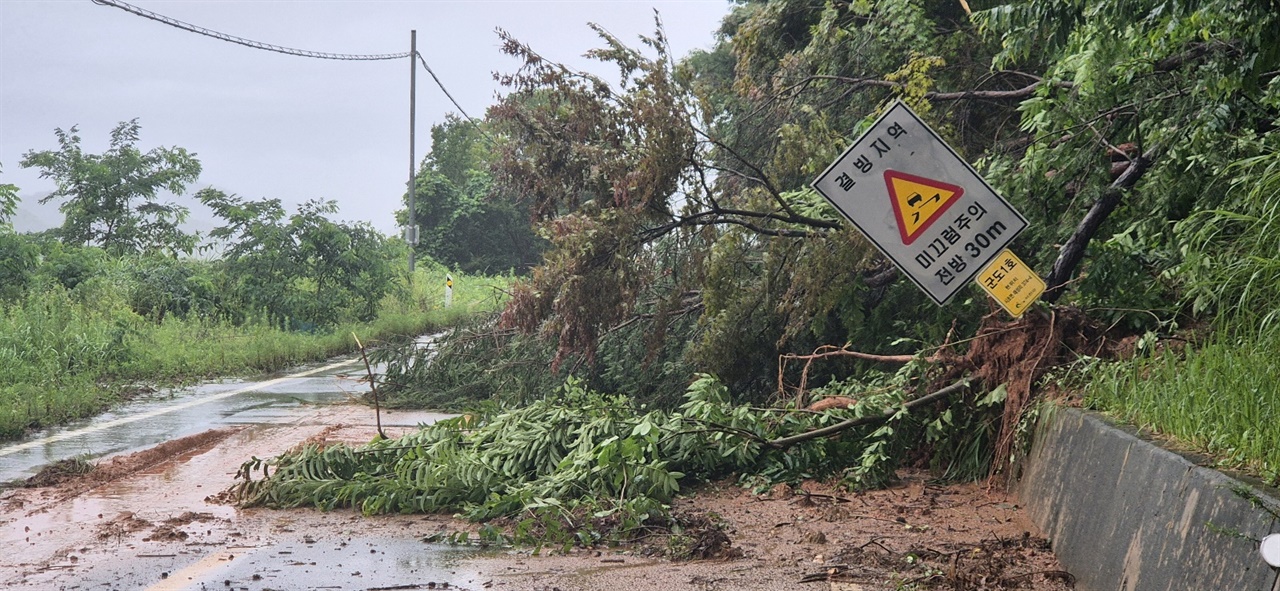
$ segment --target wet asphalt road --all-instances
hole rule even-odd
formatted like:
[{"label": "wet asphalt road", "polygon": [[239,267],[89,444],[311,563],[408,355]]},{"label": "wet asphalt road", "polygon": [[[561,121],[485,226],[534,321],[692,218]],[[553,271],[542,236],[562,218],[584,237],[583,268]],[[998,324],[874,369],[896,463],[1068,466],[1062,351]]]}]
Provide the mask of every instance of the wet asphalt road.
[{"label": "wet asphalt road", "polygon": [[[459,560],[476,555],[475,550],[423,543],[423,538],[441,528],[439,518],[385,522],[344,511],[325,514],[310,510],[284,511],[239,508],[210,502],[206,497],[229,485],[236,466],[251,455],[266,457],[310,436],[343,425],[365,438],[373,433],[373,409],[348,404],[369,389],[357,379],[366,371],[359,360],[343,360],[301,368],[251,381],[229,381],[149,395],[98,417],[0,446],[0,482],[29,477],[47,463],[78,456],[96,461],[213,429],[236,427],[240,429],[215,448],[175,459],[164,467],[65,498],[0,496],[5,511],[0,528],[0,589],[241,590],[423,588],[482,589],[479,573],[459,569]],[[447,416],[420,412],[384,413],[383,426],[403,432]],[[164,538],[165,524],[181,515],[199,515],[169,529],[181,537]],[[26,506],[12,501],[26,498]]]},{"label": "wet asphalt road", "polygon": [[34,475],[43,465],[75,457],[93,460],[114,454],[136,451],[167,441],[221,427],[280,423],[294,419],[302,410],[319,405],[347,402],[368,392],[368,384],[357,379],[365,373],[365,367],[355,359],[295,369],[287,373],[251,381],[230,381],[204,384],[194,387],[144,395],[112,411],[62,427],[41,431],[21,441],[0,444],[0,483]]}]

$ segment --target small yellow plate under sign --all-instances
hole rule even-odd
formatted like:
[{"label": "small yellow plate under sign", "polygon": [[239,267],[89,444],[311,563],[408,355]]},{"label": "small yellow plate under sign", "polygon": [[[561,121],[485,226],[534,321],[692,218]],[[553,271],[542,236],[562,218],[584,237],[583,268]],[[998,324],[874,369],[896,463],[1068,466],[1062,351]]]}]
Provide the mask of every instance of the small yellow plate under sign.
[{"label": "small yellow plate under sign", "polygon": [[1046,290],[1046,284],[1035,272],[1008,249],[1004,249],[991,263],[976,276],[975,281],[1014,317],[1020,317],[1040,296]]}]

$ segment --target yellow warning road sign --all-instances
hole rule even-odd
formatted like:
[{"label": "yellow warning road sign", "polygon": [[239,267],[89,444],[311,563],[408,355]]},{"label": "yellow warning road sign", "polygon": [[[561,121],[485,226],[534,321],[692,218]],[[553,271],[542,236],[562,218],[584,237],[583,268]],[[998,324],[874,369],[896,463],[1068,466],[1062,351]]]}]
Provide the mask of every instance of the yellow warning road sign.
[{"label": "yellow warning road sign", "polygon": [[964,189],[958,186],[893,170],[885,170],[884,176],[898,224],[903,244],[909,245],[945,213],[947,209],[963,195]]},{"label": "yellow warning road sign", "polygon": [[1028,225],[1026,220],[988,185],[977,172],[901,101],[896,102],[811,184],[912,280],[939,305],[947,303],[984,268]]},{"label": "yellow warning road sign", "polygon": [[1004,249],[998,256],[977,275],[975,279],[978,284],[1015,318],[1021,316],[1040,296],[1046,290],[1046,284],[1035,272],[1008,249]]}]

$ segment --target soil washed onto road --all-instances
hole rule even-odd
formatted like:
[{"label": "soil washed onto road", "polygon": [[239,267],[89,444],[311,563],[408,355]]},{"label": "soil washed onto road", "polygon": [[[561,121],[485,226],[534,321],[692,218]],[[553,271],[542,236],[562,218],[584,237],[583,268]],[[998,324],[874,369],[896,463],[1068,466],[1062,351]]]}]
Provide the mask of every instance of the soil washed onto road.
[{"label": "soil washed onto road", "polygon": [[[350,511],[239,509],[218,500],[243,461],[273,456],[304,442],[368,442],[375,432],[371,408],[342,404],[309,408],[293,421],[212,430],[92,464],[74,460],[51,466],[31,480],[31,486],[9,489],[0,494],[0,587],[7,589],[283,590],[306,589],[361,590],[421,589],[506,590],[748,589],[879,590],[910,589],[1069,589],[1071,580],[1012,499],[977,485],[934,485],[924,473],[904,472],[898,487],[855,495],[814,482],[795,489],[781,485],[760,496],[732,483],[709,484],[679,498],[673,510],[707,526],[678,540],[660,534],[629,547],[534,553],[528,549],[476,549],[423,541],[476,526],[444,516],[399,515],[365,517]],[[394,412],[382,416],[388,436],[395,437],[440,415]],[[660,557],[675,543],[702,544],[709,559],[673,563]]]}]

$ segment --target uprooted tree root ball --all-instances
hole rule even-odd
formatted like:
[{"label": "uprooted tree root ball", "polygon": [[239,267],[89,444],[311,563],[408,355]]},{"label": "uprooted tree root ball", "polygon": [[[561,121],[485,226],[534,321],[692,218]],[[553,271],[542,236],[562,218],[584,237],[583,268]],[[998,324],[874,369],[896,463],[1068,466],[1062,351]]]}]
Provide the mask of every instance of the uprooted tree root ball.
[{"label": "uprooted tree root ball", "polygon": [[[811,390],[807,388],[816,361],[843,358],[903,366],[899,373],[914,372],[919,375],[913,390],[935,392],[906,401],[900,409],[944,418],[952,423],[942,424],[923,443],[900,451],[914,466],[937,466],[934,443],[947,437],[941,433],[961,415],[967,416],[971,427],[990,432],[990,441],[968,442],[987,450],[980,455],[990,460],[990,476],[1000,475],[1015,453],[1017,430],[1027,409],[1034,403],[1036,385],[1048,372],[1083,358],[1114,359],[1131,353],[1132,336],[1111,332],[1076,308],[1068,307],[1035,308],[1020,318],[1008,321],[1000,311],[984,317],[974,336],[955,343],[948,341],[928,354],[904,355],[879,355],[852,350],[848,347],[822,346],[809,355],[782,355],[779,360],[778,399],[794,399],[794,406],[813,411],[852,407],[884,385],[851,381],[835,381]],[[898,410],[892,408],[882,416],[843,422],[842,427],[889,422]],[[790,388],[785,381],[791,361],[804,361],[796,386]],[[960,384],[973,395],[944,396]],[[999,415],[987,419],[984,408],[1001,404]],[[833,426],[820,434],[827,437],[838,432]]]},{"label": "uprooted tree root ball", "polygon": [[1018,319],[1010,321],[1002,320],[1002,313],[986,316],[965,354],[960,357],[944,358],[948,375],[957,376],[967,372],[990,389],[1004,384],[1007,391],[992,465],[994,474],[1000,470],[1014,453],[1015,429],[1034,400],[1034,386],[1050,370],[1085,357],[1113,358],[1122,352],[1123,337],[1111,334],[1076,307],[1053,307],[1046,309],[1033,309]]}]

